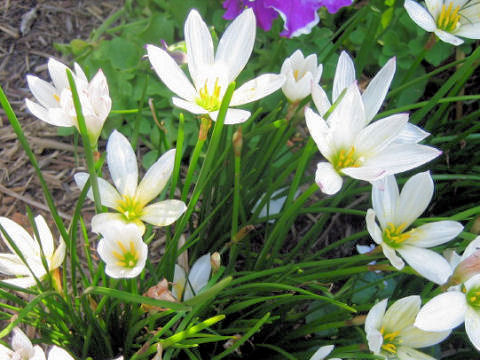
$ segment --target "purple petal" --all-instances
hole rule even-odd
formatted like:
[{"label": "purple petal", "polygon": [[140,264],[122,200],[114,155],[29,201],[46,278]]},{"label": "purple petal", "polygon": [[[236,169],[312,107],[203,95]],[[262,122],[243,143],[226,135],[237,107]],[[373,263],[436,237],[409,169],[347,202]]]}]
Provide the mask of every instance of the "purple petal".
[{"label": "purple petal", "polygon": [[322,0],[321,2],[322,6],[326,7],[329,13],[335,13],[341,8],[346,6],[350,6],[352,4],[352,0]]},{"label": "purple petal", "polygon": [[243,0],[225,0],[222,5],[225,10],[226,8],[225,14],[224,12],[223,18],[227,20],[232,20],[238,16],[242,11],[244,9],[245,5]]},{"label": "purple petal", "polygon": [[297,36],[310,33],[311,29],[319,22],[317,11],[324,3],[320,0],[264,0],[264,5],[275,9],[280,15],[284,21],[284,30],[279,34],[282,36],[291,38]]}]

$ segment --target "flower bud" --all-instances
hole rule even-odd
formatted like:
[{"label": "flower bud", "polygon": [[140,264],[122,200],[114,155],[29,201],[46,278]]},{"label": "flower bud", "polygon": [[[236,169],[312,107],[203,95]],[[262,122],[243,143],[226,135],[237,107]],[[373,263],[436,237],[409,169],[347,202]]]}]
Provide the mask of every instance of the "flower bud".
[{"label": "flower bud", "polygon": [[236,157],[240,157],[243,144],[242,128],[238,128],[238,130],[234,133],[232,138],[234,153]]},{"label": "flower bud", "polygon": [[221,265],[221,255],[218,253],[220,252],[214,252],[211,256],[210,261],[212,269],[212,272],[215,273],[218,271]]}]

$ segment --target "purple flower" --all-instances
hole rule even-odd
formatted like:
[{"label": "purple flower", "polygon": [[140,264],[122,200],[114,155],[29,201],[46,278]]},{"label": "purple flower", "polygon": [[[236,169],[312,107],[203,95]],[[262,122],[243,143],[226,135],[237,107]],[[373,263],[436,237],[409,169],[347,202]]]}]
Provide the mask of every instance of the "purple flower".
[{"label": "purple flower", "polygon": [[335,13],[342,7],[350,5],[353,0],[225,0],[222,5],[226,10],[224,18],[228,20],[234,19],[245,7],[249,7],[253,9],[259,26],[267,32],[271,29],[273,21],[279,14],[284,21],[284,29],[279,35],[290,38],[304,34],[308,34],[315,25],[320,21],[317,12],[320,7],[325,6],[330,13]]}]

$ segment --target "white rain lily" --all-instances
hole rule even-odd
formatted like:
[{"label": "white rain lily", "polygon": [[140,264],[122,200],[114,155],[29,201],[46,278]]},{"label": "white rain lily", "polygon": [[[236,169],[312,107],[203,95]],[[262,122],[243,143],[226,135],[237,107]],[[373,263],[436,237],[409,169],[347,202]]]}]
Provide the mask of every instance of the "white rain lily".
[{"label": "white rain lily", "polygon": [[[318,349],[313,355],[310,359],[311,360],[323,360],[333,351],[334,347],[334,345],[326,345],[328,346],[323,346]],[[343,359],[337,358],[330,358],[330,360],[341,360]]]},{"label": "white rain lily", "polygon": [[347,88],[343,97],[326,119],[309,108],[305,112],[306,122],[312,137],[321,153],[329,162],[318,162],[315,180],[322,192],[330,195],[336,193],[341,189],[343,182],[342,176],[347,175],[353,178],[372,182],[389,175],[400,173],[422,165],[441,154],[437,149],[405,140],[404,134],[408,131],[408,114],[397,114],[379,120],[369,124],[371,119],[367,115],[364,101],[355,82]]},{"label": "white rain lily", "polygon": [[[100,196],[102,205],[117,210],[119,213],[103,213],[95,215],[93,219],[98,223],[118,220],[128,223],[135,223],[144,233],[145,229],[144,222],[159,226],[166,226],[172,224],[183,214],[186,209],[185,203],[179,200],[166,200],[147,205],[151,201],[158,196],[167,183],[173,171],[175,155],[175,150],[170,150],[165,153],[152,165],[138,186],[138,170],[136,156],[127,138],[116,130],[110,135],[107,145],[107,164],[116,189],[104,179],[98,178]],[[74,178],[78,186],[82,189],[90,176],[86,173],[77,173]],[[93,201],[93,193],[90,188],[87,195]]]},{"label": "white rain lily", "polygon": [[[460,286],[449,287],[449,291],[436,296],[425,304],[421,309],[415,321],[415,326],[426,331],[443,331],[455,328],[465,322],[465,329],[470,340],[476,349],[480,351],[480,273],[468,279]],[[480,237],[478,237],[469,244],[461,258],[455,255],[453,265],[458,266],[470,256],[480,249]]]},{"label": "white rain lily", "polygon": [[409,296],[398,300],[391,305],[387,311],[387,305],[388,299],[384,299],[372,307],[367,316],[365,323],[365,330],[369,348],[374,354],[384,356],[385,359],[414,360],[435,360],[434,358],[414,349],[432,346],[444,340],[450,334],[450,330],[439,332],[429,332],[418,329],[413,325],[416,317],[421,305],[421,300],[420,296]]},{"label": "white rain lily", "polygon": [[[11,340],[11,349],[5,346],[0,344],[0,356],[2,360],[45,360],[45,353],[39,345],[34,346],[30,340],[23,331],[16,327],[13,330],[13,336]],[[54,360],[64,360],[60,358]]]},{"label": "white rain lily", "polygon": [[[71,91],[69,85],[66,70],[69,68],[51,57],[48,62],[48,68],[53,85],[35,76],[27,75],[27,81],[31,91],[38,103],[26,99],[26,105],[30,112],[41,120],[53,125],[63,127],[69,127],[74,126],[79,129]],[[89,83],[83,71],[76,62],[74,66],[75,72],[72,73],[79,96],[89,138],[93,145],[96,144],[104,123],[111,109],[111,101],[107,82],[102,70],[99,70]]]},{"label": "white rain lily", "polygon": [[211,256],[209,252],[196,260],[188,274],[188,282],[185,270],[180,266],[176,264],[175,267],[172,292],[175,297],[179,300],[181,300],[183,294],[183,300],[185,301],[190,299],[202,291],[203,288],[207,285],[211,272]]},{"label": "white rain lily", "polygon": [[8,218],[0,217],[0,224],[23,256],[25,262],[18,256],[2,231],[0,231],[2,239],[12,253],[0,253],[0,273],[7,275],[17,277],[1,280],[3,281],[24,288],[33,287],[36,283],[35,276],[39,281],[47,274],[47,270],[42,262],[42,256],[44,256],[49,273],[61,266],[65,257],[66,245],[62,239],[59,240],[59,245],[55,250],[53,236],[44,218],[39,214],[34,220],[40,239],[30,236],[24,228]]},{"label": "white rain lily", "polygon": [[92,219],[92,231],[102,235],[102,239],[98,243],[97,251],[102,260],[106,263],[105,273],[113,278],[132,278],[138,276],[142,271],[145,266],[148,250],[147,245],[143,242],[141,229],[134,224],[126,224],[122,221],[114,220],[104,221],[98,217]]},{"label": "white rain lily", "polygon": [[[393,176],[389,176],[373,186],[372,191],[372,199],[373,209],[368,209],[366,217],[367,229],[374,241],[382,247],[383,252],[394,267],[400,270],[404,267],[404,262],[396,253],[398,252],[409,265],[421,275],[429,280],[438,284],[444,284],[453,272],[447,260],[437,253],[427,248],[436,246],[452,240],[462,231],[463,227],[458,221],[444,221],[432,222],[407,230],[410,226],[426,209],[432,199],[434,186],[429,171],[413,175],[406,183],[400,194],[397,183]],[[380,226],[375,222],[377,217]]]},{"label": "white rain lily", "polygon": [[312,85],[317,84],[320,80],[323,68],[321,64],[317,66],[317,58],[316,54],[311,54],[305,58],[300,50],[296,50],[290,57],[286,58],[281,68],[281,73],[285,76],[286,80],[282,87],[282,91],[289,101],[294,102],[300,101],[311,94]]},{"label": "white rain lily", "polygon": [[480,13],[480,3],[470,0],[426,0],[426,9],[414,0],[405,0],[404,6],[411,19],[419,26],[426,31],[435,33],[441,40],[456,46],[464,42],[459,37],[474,39],[480,39],[480,19],[478,14]]},{"label": "white rain lily", "polygon": [[[147,45],[148,57],[156,73],[169,89],[180,97],[173,97],[173,104],[194,114],[208,114],[212,120],[216,120],[223,97],[230,83],[235,80],[246,64],[252,52],[255,38],[256,22],[253,10],[249,8],[236,18],[227,28],[220,40],[215,55],[212,39],[208,28],[196,10],[191,10],[186,20],[184,30],[187,53],[187,60],[189,72],[193,85],[173,59],[165,50],[152,45]],[[264,74],[245,83],[234,92],[229,106],[236,106],[255,101],[266,96],[279,89],[285,81],[285,76],[276,74]],[[237,124],[246,121],[250,116],[250,112],[245,110],[229,108],[226,115],[225,124]]]}]

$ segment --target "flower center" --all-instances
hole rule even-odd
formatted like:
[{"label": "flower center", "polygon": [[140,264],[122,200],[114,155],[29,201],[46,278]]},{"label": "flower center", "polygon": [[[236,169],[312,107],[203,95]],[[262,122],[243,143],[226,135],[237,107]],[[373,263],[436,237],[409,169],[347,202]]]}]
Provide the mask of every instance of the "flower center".
[{"label": "flower center", "polygon": [[352,146],[351,148],[347,150],[343,149],[341,150],[333,157],[332,162],[334,169],[338,172],[340,172],[343,168],[352,167],[359,167],[360,165],[358,157],[358,155],[355,155],[355,148]]},{"label": "flower center", "polygon": [[396,226],[392,223],[388,223],[383,233],[383,240],[385,243],[393,248],[397,248],[411,236],[411,231],[405,233],[401,233],[407,228],[405,223],[399,224],[401,225]]},{"label": "flower center", "polygon": [[207,83],[208,83],[208,79],[205,83],[204,87],[199,90],[199,96],[196,100],[196,104],[202,107],[210,112],[212,111],[216,111],[220,108],[221,102],[220,96],[221,88],[218,83],[220,79],[216,78],[214,86],[213,92],[214,93],[210,94]]},{"label": "flower center", "polygon": [[401,343],[401,339],[399,337],[400,331],[396,331],[391,333],[384,334],[385,330],[383,326],[380,330],[380,332],[383,337],[383,343],[381,347],[382,349],[391,354],[396,354],[397,352],[397,348],[400,344]]},{"label": "flower center", "polygon": [[143,205],[134,198],[124,195],[117,205],[117,210],[124,216],[127,221],[131,221],[137,219],[141,217],[143,213]]},{"label": "flower center", "polygon": [[468,304],[477,309],[480,309],[480,287],[476,287],[471,289],[466,293],[466,299]]},{"label": "flower center", "polygon": [[117,260],[116,265],[123,267],[129,268],[133,268],[136,266],[139,256],[138,252],[134,245],[133,241],[129,241],[129,248],[128,250],[121,241],[117,241],[117,244],[120,249],[121,253],[116,251],[112,251],[112,253]]},{"label": "flower center", "polygon": [[442,30],[449,32],[456,30],[459,21],[461,16],[458,13],[461,7],[458,5],[453,9],[453,2],[450,2],[447,8],[445,4],[442,5],[442,9],[440,14],[437,20],[437,27]]},{"label": "flower center", "polygon": [[58,102],[60,102],[60,98],[57,94],[53,94],[54,99]]}]

